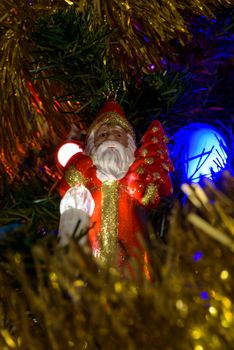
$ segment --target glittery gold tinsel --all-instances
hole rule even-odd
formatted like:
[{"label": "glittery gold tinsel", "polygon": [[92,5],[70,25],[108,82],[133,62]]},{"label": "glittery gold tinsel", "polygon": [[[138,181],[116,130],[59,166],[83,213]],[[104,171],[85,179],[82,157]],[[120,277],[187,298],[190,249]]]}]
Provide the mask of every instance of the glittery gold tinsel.
[{"label": "glittery gold tinsel", "polygon": [[[29,258],[22,253],[7,249],[0,260],[0,348],[5,350],[16,349],[54,350],[75,349],[106,349],[193,350],[232,350],[234,341],[234,282],[233,278],[234,268],[233,250],[234,210],[234,177],[224,172],[222,180],[216,186],[208,181],[203,188],[198,185],[182,187],[189,197],[187,202],[182,208],[178,203],[171,216],[169,233],[166,245],[159,242],[152,242],[155,248],[150,252],[151,258],[153,283],[146,280],[142,271],[138,271],[139,275],[137,282],[121,277],[113,267],[106,267],[94,259],[88,247],[80,248],[76,242],[72,242],[66,249],[59,247],[52,238],[38,243],[32,248],[32,260],[28,266]],[[216,236],[210,234],[213,227],[217,230]],[[228,238],[231,244],[226,246],[224,237]],[[21,242],[24,242],[22,233]]]},{"label": "glittery gold tinsel", "polygon": [[[11,0],[0,2],[0,92],[0,107],[1,111],[0,122],[0,163],[10,178],[14,178],[18,169],[28,150],[33,149],[39,151],[43,142],[52,138],[56,138],[64,130],[64,126],[58,118],[53,107],[46,102],[41,100],[41,96],[51,96],[50,86],[46,82],[42,82],[36,87],[32,82],[32,77],[30,73],[34,59],[32,52],[36,49],[34,43],[30,37],[30,33],[37,18],[41,15],[52,10],[50,1],[42,0],[37,2],[34,6],[30,6],[30,1],[20,1]],[[62,0],[56,2],[57,7],[61,6]]]},{"label": "glittery gold tinsel", "polygon": [[[232,5],[232,0],[183,0],[179,1],[175,0],[166,1],[132,0],[124,1],[112,0],[108,1],[102,0],[91,0],[99,16],[100,21],[106,21],[114,29],[117,34],[115,43],[112,48],[114,53],[119,55],[120,53],[124,52],[134,65],[144,66],[143,70],[147,72],[146,66],[152,64],[159,66],[165,54],[171,54],[170,41],[176,38],[184,46],[191,37],[188,27],[186,16],[195,14],[210,17],[214,16],[213,11],[217,6],[224,5]],[[83,0],[82,5],[86,4],[91,2],[88,0]],[[124,67],[125,62],[121,61]]]}]

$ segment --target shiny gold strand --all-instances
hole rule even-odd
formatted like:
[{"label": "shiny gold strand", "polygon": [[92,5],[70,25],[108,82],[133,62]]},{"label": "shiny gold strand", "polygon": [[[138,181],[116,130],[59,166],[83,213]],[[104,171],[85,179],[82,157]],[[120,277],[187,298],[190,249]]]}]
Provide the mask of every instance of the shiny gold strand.
[{"label": "shiny gold strand", "polygon": [[[59,119],[55,120],[54,116],[55,112],[51,113],[52,108],[47,108],[46,113],[43,107],[44,101],[40,103],[38,99],[35,99],[36,89],[31,83],[33,90],[30,91],[28,84],[31,79],[30,70],[32,68],[30,62],[34,61],[32,54],[34,44],[28,36],[37,18],[44,13],[51,11],[53,6],[50,1],[37,1],[36,6],[30,6],[29,2],[25,1],[17,2],[11,0],[9,1],[0,3],[0,13],[5,15],[1,17],[1,24],[4,29],[0,39],[1,56],[0,54],[0,88],[1,92],[0,97],[1,114],[0,143],[0,150],[4,155],[0,160],[5,171],[9,174],[10,168],[10,178],[12,179],[17,176],[18,169],[23,158],[19,151],[19,144],[24,154],[30,149],[34,149],[38,151],[45,140],[49,141],[48,135],[55,137],[55,141],[57,136],[51,126],[56,122],[58,130],[60,122],[62,131],[63,127]],[[57,9],[65,3],[61,0],[56,3]],[[40,82],[40,89],[45,89],[46,83]],[[47,88],[43,96],[50,96],[49,92]]]},{"label": "shiny gold strand", "polygon": [[[208,1],[210,2],[195,0],[197,1],[166,1],[163,3],[148,1],[135,1],[121,2],[114,0],[110,1],[107,6],[104,0],[92,0],[101,21],[105,17],[106,21],[112,26],[119,28],[119,32],[124,35],[117,39],[119,43],[118,46],[122,46],[123,50],[132,60],[136,60],[135,64],[145,62],[144,69],[147,73],[146,65],[152,63],[160,66],[160,61],[163,56],[168,50],[168,44],[171,39],[175,37],[184,45],[190,38],[190,34],[188,30],[186,21],[182,14],[185,11],[192,14],[193,13],[212,17],[213,13],[211,9],[218,5],[216,1]],[[142,32],[148,39],[148,43],[144,42],[142,36]],[[223,1],[223,5],[229,5],[230,1]],[[158,45],[151,45],[156,42]]]}]

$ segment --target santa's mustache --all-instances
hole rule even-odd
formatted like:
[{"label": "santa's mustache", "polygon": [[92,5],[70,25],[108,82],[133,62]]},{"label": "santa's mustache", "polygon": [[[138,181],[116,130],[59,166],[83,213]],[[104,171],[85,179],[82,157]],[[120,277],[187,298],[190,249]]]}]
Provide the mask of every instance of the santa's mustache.
[{"label": "santa's mustache", "polygon": [[95,149],[95,152],[93,152],[93,161],[99,171],[106,175],[110,175],[113,179],[120,179],[125,175],[134,159],[134,155],[130,149],[125,147],[117,141],[105,141]]}]

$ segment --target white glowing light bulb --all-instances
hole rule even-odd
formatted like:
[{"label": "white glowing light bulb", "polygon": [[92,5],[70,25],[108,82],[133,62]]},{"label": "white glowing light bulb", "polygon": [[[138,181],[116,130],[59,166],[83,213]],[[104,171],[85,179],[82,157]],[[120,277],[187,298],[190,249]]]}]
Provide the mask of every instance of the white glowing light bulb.
[{"label": "white glowing light bulb", "polygon": [[60,164],[64,167],[71,158],[74,155],[80,152],[83,152],[82,148],[77,144],[72,142],[68,142],[68,143],[62,145],[59,149],[57,155],[58,160]]}]

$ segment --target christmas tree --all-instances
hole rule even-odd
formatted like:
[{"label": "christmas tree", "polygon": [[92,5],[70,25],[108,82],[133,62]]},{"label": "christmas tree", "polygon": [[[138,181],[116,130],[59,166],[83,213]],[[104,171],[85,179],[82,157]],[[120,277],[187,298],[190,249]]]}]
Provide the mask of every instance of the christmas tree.
[{"label": "christmas tree", "polygon": [[[69,348],[94,349],[189,349],[200,350],[215,349],[230,350],[233,346],[233,284],[234,216],[233,207],[234,191],[233,166],[233,80],[234,4],[229,0],[185,1],[98,1],[32,0],[24,1],[8,0],[0,3],[0,31],[1,53],[0,57],[1,93],[0,163],[1,183],[0,248],[1,308],[0,341],[2,349],[65,349]],[[57,152],[60,146],[69,139],[81,141],[107,95],[115,93],[135,131],[138,145],[149,124],[155,119],[160,120],[169,138],[169,147],[175,170],[171,175],[174,189],[172,197],[162,200],[158,207],[150,212],[149,221],[152,244],[151,253],[153,282],[149,282],[139,270],[137,280],[123,279],[117,270],[98,264],[88,248],[81,248],[74,241],[65,249],[57,249],[56,235],[58,227],[60,198],[56,190],[62,175],[62,169],[57,160]],[[224,138],[213,162],[221,172],[215,172],[213,164],[208,180],[203,172],[203,182],[192,184],[193,177],[184,168],[185,143],[175,150],[180,132],[193,123],[204,123],[216,128]],[[200,176],[199,169],[212,152],[203,148],[198,155],[190,157],[199,159],[194,172]],[[219,156],[223,150],[226,156]]]}]

